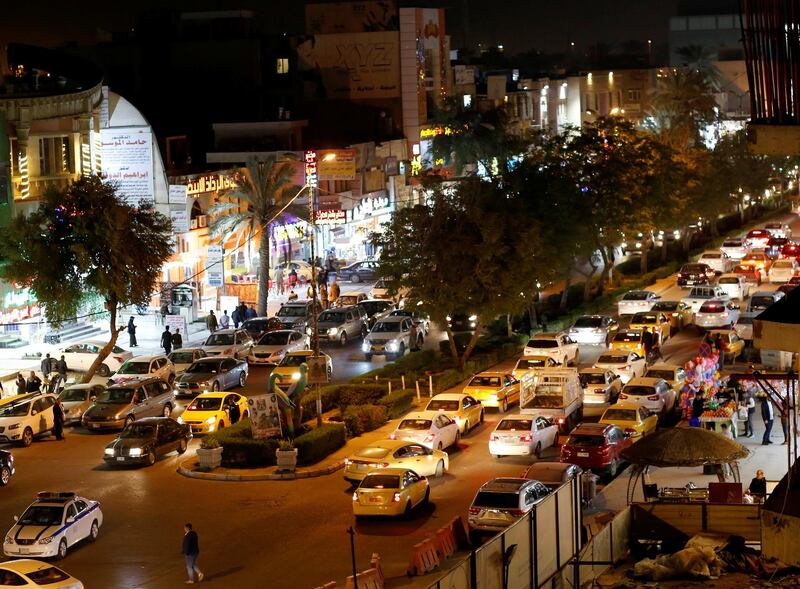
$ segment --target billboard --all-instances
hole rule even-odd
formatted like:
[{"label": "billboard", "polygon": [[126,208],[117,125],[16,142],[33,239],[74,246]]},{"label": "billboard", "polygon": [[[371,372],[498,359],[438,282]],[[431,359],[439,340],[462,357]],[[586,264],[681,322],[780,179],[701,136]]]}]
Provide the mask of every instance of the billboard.
[{"label": "billboard", "polygon": [[137,206],[143,202],[155,202],[154,187],[154,174],[152,133],[149,128],[131,127],[101,129],[101,143],[102,173],[106,180],[115,185],[122,200],[132,206]]},{"label": "billboard", "polygon": [[369,1],[320,4],[310,4],[306,6],[306,33],[313,34],[355,33],[394,30],[399,30],[398,12],[393,0],[371,0]]},{"label": "billboard", "polygon": [[321,93],[326,98],[353,99],[395,98],[400,96],[399,32],[394,31],[319,35],[306,38],[297,46],[298,70],[313,73],[317,84],[321,85]]},{"label": "billboard", "polygon": [[273,393],[268,394],[256,395],[248,397],[248,402],[251,424],[251,431],[253,439],[262,439],[272,437],[280,437],[282,433],[281,427],[280,414],[277,395]]},{"label": "billboard", "polygon": [[356,175],[356,151],[353,149],[341,149],[337,150],[320,150],[317,152],[318,156],[318,180],[354,180]]},{"label": "billboard", "polygon": [[210,245],[207,247],[206,270],[207,285],[215,287],[219,287],[223,286],[224,280],[224,250],[222,245]]}]

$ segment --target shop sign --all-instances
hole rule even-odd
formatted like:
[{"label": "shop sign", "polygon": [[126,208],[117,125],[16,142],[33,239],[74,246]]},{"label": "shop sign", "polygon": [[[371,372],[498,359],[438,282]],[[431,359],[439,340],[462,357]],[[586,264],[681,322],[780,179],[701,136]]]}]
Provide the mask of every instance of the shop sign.
[{"label": "shop sign", "polygon": [[305,173],[305,181],[308,186],[312,188],[317,188],[318,184],[317,152],[313,150],[307,150],[304,155]]},{"label": "shop sign", "polygon": [[181,330],[185,338],[187,333],[186,318],[181,315],[165,315],[165,325],[169,327],[171,332],[175,333],[177,329]]},{"label": "shop sign", "polygon": [[186,204],[187,198],[187,185],[169,185],[168,198],[168,204]]},{"label": "shop sign", "polygon": [[318,180],[338,180],[343,181],[354,180],[356,176],[356,150],[352,149],[342,149],[338,150],[322,150],[318,152]]},{"label": "shop sign", "polygon": [[334,210],[316,211],[316,224],[321,225],[337,225],[346,223],[346,212],[340,209],[338,210]]},{"label": "shop sign", "polygon": [[442,135],[449,136],[453,134],[452,128],[448,127],[437,126],[437,127],[428,128],[424,128],[420,130],[420,139],[430,139],[437,136]]},{"label": "shop sign", "polygon": [[224,250],[222,245],[209,245],[207,249],[206,272],[206,277],[208,285],[214,287],[219,287],[223,286],[224,280],[224,266],[223,262],[224,256]]},{"label": "shop sign", "polygon": [[217,173],[200,176],[186,183],[186,191],[187,195],[195,195],[210,192],[216,192],[221,190],[234,189],[237,185],[233,178],[226,174]]},{"label": "shop sign", "polygon": [[305,222],[300,222],[278,226],[273,229],[273,237],[279,244],[293,239],[300,239],[304,237],[306,224]]},{"label": "shop sign", "polygon": [[170,216],[172,224],[173,233],[177,234],[180,233],[185,233],[189,231],[189,222],[188,215],[186,210],[182,210],[178,211],[170,211]]},{"label": "shop sign", "polygon": [[374,197],[365,197],[357,206],[352,209],[350,217],[350,221],[359,221],[374,216],[378,216],[391,211],[390,200],[388,196],[378,196]]}]

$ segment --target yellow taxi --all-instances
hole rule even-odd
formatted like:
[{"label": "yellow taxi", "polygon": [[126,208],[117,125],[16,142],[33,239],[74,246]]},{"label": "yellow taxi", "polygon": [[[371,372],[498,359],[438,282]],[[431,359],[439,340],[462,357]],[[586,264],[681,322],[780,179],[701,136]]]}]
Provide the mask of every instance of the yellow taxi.
[{"label": "yellow taxi", "polygon": [[716,339],[717,334],[721,335],[725,357],[726,361],[733,362],[743,351],[745,341],[739,337],[735,330],[723,329],[716,329],[709,332],[712,338]]},{"label": "yellow taxi", "polygon": [[485,371],[473,376],[461,393],[471,396],[480,401],[484,407],[497,408],[502,412],[506,412],[510,404],[519,403],[520,391],[520,382],[510,373],[498,371]]},{"label": "yellow taxi", "polygon": [[412,470],[403,468],[387,468],[367,474],[353,494],[352,499],[353,514],[357,519],[364,516],[409,516],[414,508],[419,505],[425,505],[429,502],[430,489],[427,477],[419,475]]},{"label": "yellow taxi", "polygon": [[441,476],[449,469],[449,459],[448,454],[442,451],[428,448],[419,443],[402,440],[394,440],[389,439],[377,441],[362,448],[345,460],[344,479],[353,482],[360,482],[370,473],[389,468],[398,468],[411,470],[420,476]]},{"label": "yellow taxi", "polygon": [[629,325],[629,330],[642,329],[646,326],[658,339],[659,345],[666,341],[670,336],[670,332],[671,322],[665,313],[653,312],[640,312],[633,315]]},{"label": "yellow taxi", "polygon": [[460,431],[463,435],[484,421],[484,408],[482,403],[473,396],[457,393],[440,393],[431,398],[424,411],[433,411],[442,413],[457,423]]},{"label": "yellow taxi", "polygon": [[[276,374],[278,384],[287,385],[300,378],[299,366],[309,360],[314,354],[312,350],[302,350],[287,353],[277,366],[273,369],[272,374]],[[320,355],[326,359],[328,375],[329,381],[332,376],[332,359],[326,354],[320,351]]]},{"label": "yellow taxi", "polygon": [[544,368],[556,367],[560,365],[555,359],[549,356],[537,355],[531,356],[522,356],[517,362],[512,372],[513,377],[517,380],[521,379],[522,375],[530,371],[535,371]]},{"label": "yellow taxi", "polygon": [[247,418],[248,414],[247,398],[237,393],[227,392],[210,392],[201,394],[194,398],[177,420],[180,423],[189,425],[193,434],[202,434],[211,433],[231,425],[231,409],[235,404],[239,409],[239,419]]},{"label": "yellow taxi", "polygon": [[628,329],[621,330],[615,335],[610,344],[609,348],[612,350],[634,352],[643,358],[646,357],[643,341],[643,329]]},{"label": "yellow taxi", "polygon": [[658,423],[658,415],[649,411],[645,408],[638,405],[632,404],[617,403],[607,408],[600,419],[599,423],[607,425],[615,425],[621,428],[623,432],[635,440],[651,433],[655,431]]},{"label": "yellow taxi", "polygon": [[686,377],[686,372],[684,366],[675,365],[664,363],[657,363],[648,367],[644,376],[648,378],[657,378],[665,380],[669,384],[671,388],[677,392],[683,387]]}]

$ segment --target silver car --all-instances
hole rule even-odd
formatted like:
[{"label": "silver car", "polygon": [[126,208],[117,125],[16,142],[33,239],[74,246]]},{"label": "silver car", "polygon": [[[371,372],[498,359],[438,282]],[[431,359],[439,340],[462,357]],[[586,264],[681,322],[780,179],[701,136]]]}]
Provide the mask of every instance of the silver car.
[{"label": "silver car", "polygon": [[170,353],[168,357],[173,364],[174,371],[177,376],[181,374],[195,361],[207,356],[206,352],[200,348],[180,348]]},{"label": "silver car", "polygon": [[148,378],[140,381],[131,381],[111,386],[98,396],[95,402],[85,412],[82,419],[82,423],[88,430],[95,430],[115,428],[120,429],[139,418],[159,416],[170,417],[175,402],[172,388],[165,380],[158,378]]},{"label": "silver car", "polygon": [[571,339],[580,344],[606,345],[619,328],[617,321],[610,317],[601,315],[584,315],[577,319],[568,332]]},{"label": "silver car", "polygon": [[521,478],[496,478],[482,485],[469,508],[468,521],[471,532],[486,532],[493,533],[501,531],[514,523],[528,512],[551,492],[544,484],[538,481]]},{"label": "silver car", "polygon": [[243,329],[223,329],[210,334],[201,347],[207,356],[231,356],[235,358],[245,358],[250,355],[253,345],[253,340],[249,332]]},{"label": "silver car", "polygon": [[175,396],[195,396],[205,392],[226,390],[235,386],[244,387],[249,373],[248,364],[245,360],[241,360],[229,357],[221,357],[217,356],[200,359],[193,364],[180,376],[175,384]]},{"label": "silver car", "polygon": [[350,339],[364,338],[368,332],[366,312],[358,306],[344,306],[326,310],[319,314],[317,321],[320,340],[339,342],[343,347]]},{"label": "silver car", "polygon": [[80,423],[85,412],[106,389],[105,385],[99,384],[76,384],[65,387],[58,396],[64,410],[65,417],[64,424],[73,424]]},{"label": "silver car", "polygon": [[247,359],[248,363],[253,364],[278,364],[287,353],[310,348],[310,339],[308,335],[297,331],[280,329],[268,332],[260,336],[255,343],[250,354]]}]

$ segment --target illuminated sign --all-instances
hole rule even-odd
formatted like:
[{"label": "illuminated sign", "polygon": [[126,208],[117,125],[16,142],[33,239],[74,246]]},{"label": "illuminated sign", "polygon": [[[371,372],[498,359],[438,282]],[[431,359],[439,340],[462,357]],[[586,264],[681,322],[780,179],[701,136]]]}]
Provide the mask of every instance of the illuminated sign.
[{"label": "illuminated sign", "polygon": [[237,185],[233,178],[226,174],[217,173],[219,174],[208,174],[199,177],[186,183],[186,195],[195,195],[210,192],[216,192],[222,190],[235,189]]},{"label": "illuminated sign", "polygon": [[364,197],[359,204],[350,211],[350,221],[359,221],[371,217],[391,212],[390,200],[388,196]]},{"label": "illuminated sign", "polygon": [[420,130],[420,139],[432,138],[440,135],[444,135],[448,136],[454,134],[453,129],[449,127],[445,127],[437,126],[438,127],[426,128]]},{"label": "illuminated sign", "polygon": [[356,176],[356,150],[352,149],[342,149],[338,150],[320,150],[317,155],[318,167],[318,180],[341,180],[343,181],[354,180]]},{"label": "illuminated sign", "polygon": [[411,176],[418,176],[422,169],[422,164],[420,156],[416,154],[411,161]]},{"label": "illuminated sign", "polygon": [[316,224],[323,225],[331,225],[346,224],[346,212],[340,209],[338,210],[316,211]]},{"label": "illuminated sign", "polygon": [[304,162],[305,180],[307,185],[313,188],[318,187],[318,177],[317,152],[313,150],[306,150],[304,156]]}]

